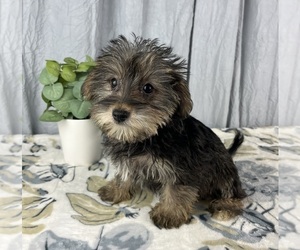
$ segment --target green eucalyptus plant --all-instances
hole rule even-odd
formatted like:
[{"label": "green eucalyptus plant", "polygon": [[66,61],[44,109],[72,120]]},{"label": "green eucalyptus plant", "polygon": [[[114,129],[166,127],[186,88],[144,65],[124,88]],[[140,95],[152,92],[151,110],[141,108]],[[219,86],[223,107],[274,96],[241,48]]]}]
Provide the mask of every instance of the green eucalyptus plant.
[{"label": "green eucalyptus plant", "polygon": [[63,64],[53,60],[46,60],[46,67],[40,72],[39,81],[44,86],[42,92],[42,98],[47,105],[46,109],[40,117],[40,121],[51,122],[57,122],[64,119],[85,119],[89,118],[91,103],[83,98],[81,91],[81,88],[89,72],[96,64],[94,60],[90,56],[86,56],[86,62],[80,62],[70,57],[65,58]]}]

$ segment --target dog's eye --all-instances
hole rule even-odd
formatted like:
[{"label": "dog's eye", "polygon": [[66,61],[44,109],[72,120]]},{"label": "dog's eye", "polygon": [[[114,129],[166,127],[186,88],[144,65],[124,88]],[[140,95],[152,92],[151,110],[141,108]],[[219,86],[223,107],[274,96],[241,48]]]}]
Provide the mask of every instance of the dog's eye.
[{"label": "dog's eye", "polygon": [[116,88],[116,87],[118,84],[118,82],[116,78],[112,78],[111,81],[111,87],[112,89]]},{"label": "dog's eye", "polygon": [[148,83],[144,85],[143,88],[144,93],[148,94],[152,93],[154,89],[152,85],[149,83]]}]

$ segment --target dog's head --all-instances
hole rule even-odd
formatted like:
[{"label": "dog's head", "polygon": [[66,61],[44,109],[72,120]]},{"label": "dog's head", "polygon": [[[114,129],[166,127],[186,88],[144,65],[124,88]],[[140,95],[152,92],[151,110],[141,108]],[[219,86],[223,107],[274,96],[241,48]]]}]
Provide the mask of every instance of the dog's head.
[{"label": "dog's head", "polygon": [[187,117],[192,108],[192,103],[186,79],[187,70],[185,61],[181,59],[172,53],[172,49],[163,45],[159,45],[157,39],[153,40],[146,40],[140,37],[134,37],[134,41],[128,41],[125,37],[121,36],[116,39],[111,41],[107,47],[102,50],[102,53],[97,60],[97,65],[90,73],[83,86],[83,94],[87,100],[92,101],[91,117],[105,134],[109,137],[125,142],[131,143],[143,140],[157,134],[158,128],[163,126],[169,122],[175,114],[183,118]]}]

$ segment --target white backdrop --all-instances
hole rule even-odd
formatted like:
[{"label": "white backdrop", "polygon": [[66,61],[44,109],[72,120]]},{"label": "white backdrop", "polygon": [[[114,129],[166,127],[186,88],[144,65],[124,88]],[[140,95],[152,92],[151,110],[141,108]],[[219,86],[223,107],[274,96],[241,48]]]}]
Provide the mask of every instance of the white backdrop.
[{"label": "white backdrop", "polygon": [[109,40],[121,34],[128,36],[133,32],[146,38],[158,38],[162,42],[174,47],[174,52],[187,59],[191,73],[189,80],[194,106],[192,114],[210,127],[228,127],[282,125],[300,125],[299,101],[300,97],[300,52],[299,48],[300,30],[300,1],[294,0],[213,0],[163,0],[159,1],[137,0],[22,0],[0,0],[1,23],[0,28],[1,57],[0,62],[0,75],[1,91],[0,114],[2,118],[0,134],[21,133],[57,133],[56,124],[39,122],[38,118],[46,107],[40,97],[41,87],[37,79],[46,59],[52,59],[60,61],[65,57],[70,56],[82,61],[87,54],[95,58]]},{"label": "white backdrop", "polygon": [[22,31],[22,14],[21,1],[0,0],[0,120],[0,134],[21,133],[22,129]]}]

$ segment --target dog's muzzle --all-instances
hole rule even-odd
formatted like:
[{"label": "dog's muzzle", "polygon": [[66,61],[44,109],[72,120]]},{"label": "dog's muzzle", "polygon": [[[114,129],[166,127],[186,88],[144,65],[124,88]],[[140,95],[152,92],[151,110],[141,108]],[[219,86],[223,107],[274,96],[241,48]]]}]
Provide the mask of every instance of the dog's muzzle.
[{"label": "dog's muzzle", "polygon": [[130,113],[128,111],[120,109],[114,109],[112,113],[112,115],[115,121],[119,123],[122,123],[123,122],[129,117]]}]

